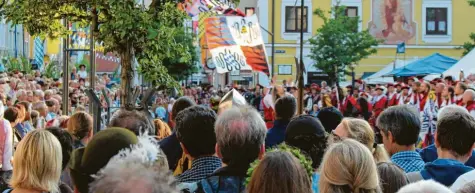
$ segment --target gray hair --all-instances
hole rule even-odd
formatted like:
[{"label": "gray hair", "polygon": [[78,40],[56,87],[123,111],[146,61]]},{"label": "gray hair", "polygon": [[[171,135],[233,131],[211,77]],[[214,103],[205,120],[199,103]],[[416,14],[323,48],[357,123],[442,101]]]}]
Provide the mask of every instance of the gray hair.
[{"label": "gray hair", "polygon": [[470,93],[472,97],[472,101],[475,101],[475,91],[471,89],[467,89],[466,91],[465,89],[464,95],[466,93]]},{"label": "gray hair", "polygon": [[229,109],[219,116],[215,124],[215,131],[217,140],[217,144],[224,163],[229,165],[238,164],[249,164],[256,159],[257,159],[260,152],[260,148],[264,145],[267,130],[264,122],[260,114],[253,108],[249,106],[242,106]]},{"label": "gray hair", "polygon": [[19,90],[18,90],[15,96],[17,97],[15,98],[18,98],[26,95],[26,91],[22,89],[21,89]]},{"label": "gray hair", "polygon": [[400,189],[397,193],[453,193],[452,191],[443,185],[432,180],[427,180],[429,181],[421,181],[407,185]]},{"label": "gray hair", "polygon": [[41,90],[36,90],[33,92],[34,96],[36,96],[42,98],[44,98],[44,94],[45,95],[43,91]]},{"label": "gray hair", "polygon": [[438,120],[444,119],[444,118],[449,116],[457,112],[464,113],[469,113],[467,109],[457,105],[449,105],[440,109],[437,115]]},{"label": "gray hair", "polygon": [[415,108],[409,105],[400,105],[391,107],[382,112],[378,118],[376,123],[377,127],[381,130],[383,135],[387,135],[390,131],[392,135],[397,144],[402,145],[412,145],[417,142],[421,126],[420,114]]},{"label": "gray hair", "polygon": [[167,160],[165,155],[156,144],[157,142],[152,137],[146,136],[139,136],[139,143],[129,148],[122,150],[109,161],[107,165],[98,172],[93,183],[91,183],[89,192],[94,193],[130,193],[134,192],[153,193],[176,193],[178,192],[174,185],[174,180],[173,176],[169,174]]},{"label": "gray hair", "polygon": [[155,131],[154,127],[148,119],[143,113],[139,111],[133,110],[132,111],[124,109],[120,109],[120,110],[114,113],[111,117],[110,124],[109,122],[109,127],[118,127],[125,128],[133,132],[138,136],[141,134],[145,134],[146,133],[151,135],[155,135]]}]

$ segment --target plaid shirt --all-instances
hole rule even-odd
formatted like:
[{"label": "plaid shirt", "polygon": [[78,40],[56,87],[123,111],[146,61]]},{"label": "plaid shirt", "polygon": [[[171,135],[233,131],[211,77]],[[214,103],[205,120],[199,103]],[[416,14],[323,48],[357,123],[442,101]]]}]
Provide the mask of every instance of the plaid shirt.
[{"label": "plaid shirt", "polygon": [[190,183],[199,181],[203,179],[204,179],[210,175],[216,170],[220,168],[221,168],[222,164],[221,160],[217,157],[213,156],[204,156],[206,157],[201,157],[192,161],[192,165],[190,169],[186,171],[177,177],[177,181],[180,183]]},{"label": "plaid shirt", "polygon": [[422,159],[420,155],[420,154],[415,151],[403,151],[395,154],[391,157],[391,161],[402,168],[407,173],[412,172],[416,172],[420,171],[424,169],[425,163]]}]

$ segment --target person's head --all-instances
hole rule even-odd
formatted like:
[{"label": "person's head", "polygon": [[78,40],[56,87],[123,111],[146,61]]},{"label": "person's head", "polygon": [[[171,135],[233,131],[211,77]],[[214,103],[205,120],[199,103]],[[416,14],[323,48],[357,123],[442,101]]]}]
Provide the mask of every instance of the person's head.
[{"label": "person's head", "polygon": [[86,67],[84,64],[82,64],[79,66],[80,70],[81,71],[85,71]]},{"label": "person's head", "polygon": [[313,107],[313,111],[316,112],[319,110],[318,104],[314,104]]},{"label": "person's head", "polygon": [[30,114],[32,124],[33,128],[39,129],[37,128],[38,126],[38,120],[40,116],[38,111],[34,110],[32,110]]},{"label": "person's head", "polygon": [[92,136],[93,134],[93,118],[88,114],[84,112],[77,112],[70,117],[67,124],[67,129],[70,134],[77,140],[83,141],[83,142],[87,143]]},{"label": "person's head", "polygon": [[421,84],[418,90],[419,93],[428,93],[430,89],[430,84],[426,82],[425,82],[421,83]]},{"label": "person's head", "polygon": [[379,185],[379,179],[376,164],[373,159],[370,150],[362,144],[352,139],[346,139],[341,142],[331,145],[325,155],[321,167],[319,185],[320,192],[331,193],[339,193],[362,192],[363,190],[367,193],[377,193],[381,192]]},{"label": "person's head", "polygon": [[325,150],[327,147],[327,141],[328,135],[325,131],[323,126],[318,119],[308,115],[303,115],[295,117],[291,121],[286,128],[285,139],[285,143],[296,148],[300,149],[301,151],[312,159],[312,166],[315,170],[320,166]]},{"label": "person's head", "polygon": [[18,90],[16,93],[16,97],[17,101],[26,101],[27,99],[26,91],[22,89]]},{"label": "person's head", "polygon": [[454,96],[454,87],[452,86],[448,86],[444,87],[444,89],[441,95],[443,97],[448,97],[446,98],[450,97],[453,98]]},{"label": "person's head", "polygon": [[447,106],[441,110],[438,119],[437,124],[437,128],[436,132],[434,136],[435,141],[435,145],[437,148],[438,155],[442,155],[441,152],[446,152],[452,156],[452,157],[465,163],[471,156],[473,148],[475,148],[475,119],[465,109],[461,107],[457,107]]},{"label": "person's head", "polygon": [[421,86],[421,82],[417,81],[418,82],[413,82],[411,88],[412,86],[412,91],[416,93],[420,92],[419,91],[419,87]]},{"label": "person's head", "polygon": [[440,94],[443,92],[446,86],[445,83],[437,83],[436,87],[435,88],[435,93]]},{"label": "person's head", "polygon": [[153,126],[148,119],[141,111],[131,110],[121,109],[115,113],[111,116],[111,121],[110,119],[109,127],[117,127],[124,128],[128,129],[133,132],[138,136],[138,135],[147,133],[151,135],[155,135],[155,130]]},{"label": "person's head", "polygon": [[169,126],[164,122],[160,119],[154,119],[154,124],[156,131],[157,139],[160,140],[161,140],[171,135],[171,130]]},{"label": "person's head", "polygon": [[361,119],[351,118],[345,118],[332,133],[333,137],[330,137],[329,140],[330,144],[341,140],[347,138],[354,139],[366,146],[372,154],[376,163],[382,162],[389,161],[389,158],[386,151],[382,147],[378,146],[375,140],[375,135],[373,130],[367,121]]},{"label": "person's head", "polygon": [[216,119],[216,113],[212,109],[205,107],[196,105],[185,109],[178,114],[175,119],[176,123],[175,130],[176,128],[176,134],[182,148],[186,155],[190,156],[192,158],[197,158],[203,156],[211,156],[215,154],[216,140],[216,135],[214,130],[214,126]]},{"label": "person's head", "polygon": [[[89,193],[89,184],[94,181],[92,175],[94,175],[108,163],[113,156],[117,155],[122,150],[129,148],[133,145],[138,143],[138,138],[134,133],[129,130],[121,128],[109,128],[96,133],[86,147],[79,148],[73,151],[68,167],[69,167],[72,180],[76,189],[81,193]],[[145,155],[144,159],[148,159],[150,157]],[[148,156],[153,154],[144,154]]]},{"label": "person's head", "polygon": [[333,106],[331,100],[331,98],[329,94],[323,94],[322,97],[322,107],[331,107]]},{"label": "person's head", "polygon": [[[135,145],[130,148],[125,149],[119,154],[112,157],[105,167],[96,175],[93,183],[91,183],[90,192],[99,193],[129,193],[133,192],[148,193],[176,193],[180,192],[176,189],[173,176],[169,175],[165,154],[156,146],[152,144],[141,144],[143,140],[141,140],[138,145]],[[144,154],[149,155],[153,155],[157,154],[156,156],[146,157],[143,156]]]},{"label": "person's head", "polygon": [[397,193],[453,193],[451,190],[443,185],[432,180],[425,180],[409,184],[401,188]]},{"label": "person's head", "polygon": [[46,100],[46,101],[50,99],[51,99],[52,95],[54,95],[53,90],[48,90],[44,91],[44,100]]},{"label": "person's head", "polygon": [[469,89],[468,88],[468,87],[465,83],[461,82],[458,82],[455,87],[454,91],[455,95],[458,95],[456,96],[464,94],[465,90]]},{"label": "person's head", "polygon": [[377,96],[379,96],[383,94],[384,89],[380,87],[379,87],[375,89]]},{"label": "person's head", "polygon": [[264,143],[267,131],[265,123],[260,115],[256,110],[249,106],[242,106],[238,107],[234,107],[224,112],[217,118],[215,125],[215,130],[217,143],[216,146],[216,152],[223,162],[229,166],[242,167],[249,167],[249,164],[263,155],[265,150]]},{"label": "person's head", "polygon": [[462,99],[464,104],[468,104],[467,103],[475,101],[475,91],[471,89],[467,89],[467,91],[466,89],[463,95],[463,98]]},{"label": "person's head", "polygon": [[14,189],[23,189],[34,190],[44,192],[58,192],[58,186],[60,179],[62,168],[62,151],[61,144],[55,136],[46,130],[35,130],[28,133],[19,143],[15,152],[13,162],[14,167],[10,185]]},{"label": "person's head", "polygon": [[20,108],[21,115],[22,113],[22,122],[27,121],[29,121],[31,118],[30,113],[31,109],[30,107],[30,103],[26,101],[21,101],[23,102],[19,102],[15,105],[19,110]]},{"label": "person's head", "polygon": [[297,158],[289,152],[280,150],[266,153],[264,157],[256,167],[252,174],[251,179],[247,188],[249,193],[272,193],[276,192],[285,193],[312,193],[311,179],[308,175],[306,170]]},{"label": "person's head", "polygon": [[322,81],[321,83],[321,87],[324,88],[328,86],[326,81]]},{"label": "person's head", "polygon": [[36,90],[34,91],[33,92],[33,102],[35,102],[42,101],[43,100],[45,95],[43,91],[41,90]]},{"label": "person's head", "polygon": [[3,117],[10,122],[11,126],[11,127],[15,127],[17,124],[22,122],[21,114],[20,109],[19,109],[16,107],[9,107],[11,108],[7,108],[4,112]]},{"label": "person's head", "polygon": [[421,129],[421,122],[419,112],[413,107],[409,105],[400,105],[391,107],[382,112],[378,118],[376,124],[381,131],[381,133],[384,145],[387,151],[391,155],[397,153],[398,149],[401,150],[397,147],[411,148],[415,148],[414,147],[418,139],[419,133]]},{"label": "person's head", "polygon": [[341,122],[343,118],[343,116],[341,112],[338,109],[334,108],[322,108],[317,116],[320,121],[324,127],[327,133],[331,133],[331,131],[335,129]]},{"label": "person's head", "polygon": [[393,93],[395,90],[394,84],[389,84],[387,85],[388,91],[388,93]]},{"label": "person's head", "polygon": [[187,108],[193,106],[197,105],[196,104],[191,98],[187,97],[179,97],[173,104],[172,111],[170,117],[171,115],[172,128],[175,121],[175,118],[178,113]]},{"label": "person's head", "polygon": [[39,101],[40,102],[33,103],[32,109],[38,111],[40,114],[40,116],[45,117],[47,116],[47,104],[46,106],[45,102]]},{"label": "person's head", "polygon": [[397,165],[393,163],[387,162],[381,162],[377,164],[377,166],[378,172],[382,190],[383,190],[383,193],[395,193],[404,186],[408,184],[409,184],[406,174],[402,168],[401,168]]},{"label": "person's head", "polygon": [[457,191],[457,193],[471,193],[475,192],[475,180],[466,184]]},{"label": "person's head", "polygon": [[276,119],[281,120],[289,121],[295,114],[297,109],[297,106],[296,101],[294,97],[290,95],[285,95],[277,100],[275,104],[275,113]]},{"label": "person's head", "polygon": [[31,102],[33,102],[34,98],[33,99],[34,94],[33,96],[33,91],[26,91],[26,97],[27,95],[26,101]]},{"label": "person's head", "polygon": [[45,129],[52,134],[57,138],[60,143],[62,152],[62,170],[64,170],[69,162],[73,148],[73,139],[71,135],[65,130],[58,127],[50,127]]},{"label": "person's head", "polygon": [[59,103],[56,101],[57,100],[52,98],[48,100],[47,99],[46,104],[48,108],[48,112],[55,113],[57,113],[57,106],[55,106]]}]

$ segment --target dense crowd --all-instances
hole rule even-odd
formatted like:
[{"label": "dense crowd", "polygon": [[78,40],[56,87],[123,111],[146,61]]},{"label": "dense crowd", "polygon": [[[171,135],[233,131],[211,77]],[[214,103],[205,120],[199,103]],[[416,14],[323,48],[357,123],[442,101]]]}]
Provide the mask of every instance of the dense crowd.
[{"label": "dense crowd", "polygon": [[[88,100],[83,93],[88,81],[83,66],[77,74],[73,69],[69,85],[71,110],[62,113],[62,83],[58,80],[48,80],[39,73],[32,75],[19,73],[1,74],[0,133],[0,156],[1,168],[0,192],[24,193],[37,192],[65,193],[72,192],[84,193],[177,192],[209,193],[213,192],[286,193],[378,193],[475,192],[475,113],[475,93],[471,80],[456,82],[449,77],[428,82],[413,78],[387,85],[369,85],[361,81],[345,88],[330,87],[325,83],[305,85],[302,103],[305,112],[298,113],[297,87],[286,82],[265,87],[258,85],[253,89],[237,86],[216,89],[212,87],[183,87],[183,97],[178,97],[162,91],[153,97],[151,117],[142,111],[121,109],[114,112],[106,128],[94,134],[92,115],[86,111]],[[108,89],[109,97],[115,100],[120,94],[106,75],[97,79],[97,90]]]}]

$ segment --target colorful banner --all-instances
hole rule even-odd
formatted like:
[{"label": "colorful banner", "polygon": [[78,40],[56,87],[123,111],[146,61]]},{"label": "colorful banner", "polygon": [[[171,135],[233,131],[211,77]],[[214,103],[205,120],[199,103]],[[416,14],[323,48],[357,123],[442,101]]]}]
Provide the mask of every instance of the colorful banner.
[{"label": "colorful banner", "polygon": [[206,19],[205,26],[207,44],[212,56],[212,60],[216,67],[218,73],[224,73],[236,70],[250,70],[259,71],[269,75],[269,68],[265,51],[265,46],[262,37],[259,23],[256,15],[248,17],[231,16],[211,17]]}]

